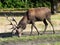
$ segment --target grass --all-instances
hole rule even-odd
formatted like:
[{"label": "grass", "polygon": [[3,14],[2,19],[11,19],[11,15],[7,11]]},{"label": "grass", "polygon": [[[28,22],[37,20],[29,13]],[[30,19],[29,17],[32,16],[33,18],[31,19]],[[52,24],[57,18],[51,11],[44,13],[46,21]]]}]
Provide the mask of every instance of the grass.
[{"label": "grass", "polygon": [[37,36],[39,35],[35,36],[25,36],[19,37],[15,36],[6,38],[0,38],[0,42],[4,42],[15,41],[33,41],[37,40],[44,41],[50,41],[48,42],[53,41],[60,41],[60,35],[58,34],[51,34],[53,35],[43,34],[45,35],[41,35]]},{"label": "grass", "polygon": [[51,34],[53,35],[43,34],[45,35],[41,35],[37,36],[39,35],[35,36],[28,36],[16,37],[17,36],[6,38],[0,38],[0,42],[3,43],[1,42],[6,43],[14,42],[12,43],[21,42],[26,42],[24,43],[31,41],[39,41],[40,44],[38,45],[49,45],[47,44],[52,45],[57,45],[58,44],[59,45],[60,43],[59,44],[60,38],[60,34]]},{"label": "grass", "polygon": [[44,43],[38,45],[60,45],[60,42],[55,42],[51,43]]},{"label": "grass", "polygon": [[58,13],[53,15],[52,14],[52,18],[51,16],[52,20],[60,20],[60,13]]},{"label": "grass", "polygon": [[[45,35],[41,35],[37,36],[39,35],[35,36],[37,35],[33,36],[28,36],[16,37],[16,36],[5,38],[0,38],[0,42],[4,43],[8,43],[13,42],[14,43],[19,42],[23,42],[36,41],[40,43],[37,45],[59,45],[60,44],[59,40],[60,42],[60,34],[43,34]],[[54,14],[56,15],[52,15],[51,18],[54,25],[55,26],[59,26],[60,25],[59,21],[60,23],[59,19],[60,21],[60,14]],[[5,25],[6,27],[6,24],[10,24],[9,23],[6,19],[5,17],[0,17],[0,24],[1,26],[0,27]],[[40,29],[40,27],[43,28],[44,24],[43,25],[38,23],[37,24],[37,25]],[[22,17],[15,17],[17,21],[18,22],[21,18]],[[28,29],[30,28],[29,26]],[[10,17],[9,16],[9,18],[10,18]],[[3,20],[2,21],[2,19],[3,19]],[[41,42],[42,42],[42,43],[41,44]]]},{"label": "grass", "polygon": [[5,12],[8,11],[6,12],[13,11],[25,11],[29,8],[2,8],[1,10],[0,8],[0,12]]}]

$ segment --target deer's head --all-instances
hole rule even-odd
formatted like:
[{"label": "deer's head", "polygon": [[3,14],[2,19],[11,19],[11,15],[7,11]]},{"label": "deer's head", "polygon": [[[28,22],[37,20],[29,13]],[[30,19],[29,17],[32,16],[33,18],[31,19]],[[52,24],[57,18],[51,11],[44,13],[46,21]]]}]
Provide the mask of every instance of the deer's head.
[{"label": "deer's head", "polygon": [[[21,19],[17,25],[17,20],[16,22],[15,18],[11,17],[11,19],[9,19],[9,17],[5,15],[6,19],[11,23],[9,25],[13,26],[11,27],[12,31],[12,34],[15,34],[16,32],[17,31],[19,35],[17,36],[21,36],[22,31],[26,28],[26,25],[24,21],[23,23],[23,20],[24,18]],[[14,25],[12,22],[13,20],[15,23]]]}]

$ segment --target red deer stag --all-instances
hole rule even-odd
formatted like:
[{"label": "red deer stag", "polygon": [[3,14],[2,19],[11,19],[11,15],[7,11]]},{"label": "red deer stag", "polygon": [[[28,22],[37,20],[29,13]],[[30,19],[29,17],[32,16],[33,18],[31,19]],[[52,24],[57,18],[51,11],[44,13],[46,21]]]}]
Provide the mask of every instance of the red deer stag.
[{"label": "red deer stag", "polygon": [[[29,9],[26,12],[25,16],[23,16],[23,18],[19,22],[16,27],[14,28],[14,30],[17,30],[18,33],[20,34],[18,36],[21,36],[22,33],[23,31],[26,27],[27,24],[29,24],[29,23],[33,25],[31,25],[31,32],[30,32],[30,36],[32,34],[33,26],[36,30],[38,32],[38,35],[39,35],[39,32],[38,29],[36,28],[35,23],[36,21],[43,21],[44,24],[45,24],[45,29],[44,29],[43,33],[45,33],[46,30],[47,29],[48,23],[47,22],[48,21],[51,25],[53,29],[53,33],[55,33],[54,28],[52,22],[51,22],[51,10],[48,8],[47,7],[41,7],[41,8],[31,8],[31,9]],[[46,20],[47,20],[47,21]]]}]

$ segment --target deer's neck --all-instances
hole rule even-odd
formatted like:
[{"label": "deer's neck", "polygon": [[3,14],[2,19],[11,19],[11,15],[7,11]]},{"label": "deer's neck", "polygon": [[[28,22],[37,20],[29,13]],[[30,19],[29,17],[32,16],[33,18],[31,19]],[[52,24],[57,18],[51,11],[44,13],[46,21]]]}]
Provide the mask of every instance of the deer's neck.
[{"label": "deer's neck", "polygon": [[21,22],[20,20],[17,26],[18,30],[20,28],[25,29],[27,24],[27,20],[28,22],[27,17],[28,16],[24,16],[21,20]]},{"label": "deer's neck", "polygon": [[24,15],[23,20],[22,22],[26,24],[27,24],[28,18],[27,20],[27,16],[25,16]]}]

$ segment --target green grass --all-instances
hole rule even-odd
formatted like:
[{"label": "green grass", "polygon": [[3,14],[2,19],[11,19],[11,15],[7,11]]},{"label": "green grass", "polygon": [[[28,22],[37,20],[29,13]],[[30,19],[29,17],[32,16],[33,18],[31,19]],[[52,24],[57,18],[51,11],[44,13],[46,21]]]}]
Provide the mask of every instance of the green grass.
[{"label": "green grass", "polygon": [[8,11],[6,12],[13,11],[25,11],[29,8],[2,8],[1,10],[0,8],[0,12],[1,12]]},{"label": "green grass", "polygon": [[[41,44],[38,45],[49,45],[47,44],[52,45],[59,45],[60,44],[59,40],[60,42],[60,34],[53,34],[47,35],[49,34],[43,34],[45,35],[41,35],[37,36],[39,35],[35,36],[27,36],[17,37],[17,36],[5,38],[0,38],[0,42],[3,43],[8,43],[13,42],[11,43],[21,42],[25,42],[26,43],[27,42],[28,44],[29,41],[37,41]],[[38,42],[36,42],[36,43],[37,43]]]},{"label": "green grass", "polygon": [[37,40],[44,41],[56,41],[54,40],[59,41],[60,41],[60,35],[58,34],[51,34],[53,35],[43,34],[45,35],[41,35],[37,36],[39,35],[35,36],[27,36],[17,37],[17,36],[5,38],[0,38],[0,42],[4,42],[15,41],[33,41]]},{"label": "green grass", "polygon": [[52,15],[51,18],[53,20],[60,20],[60,13],[59,13]]},{"label": "green grass", "polygon": [[38,45],[60,45],[60,42],[55,42],[51,43],[44,43]]}]

